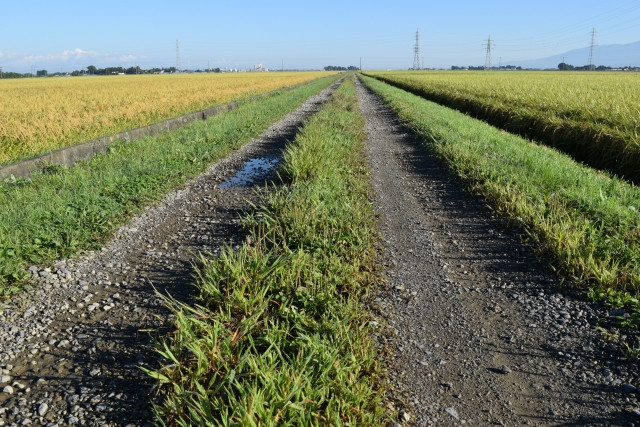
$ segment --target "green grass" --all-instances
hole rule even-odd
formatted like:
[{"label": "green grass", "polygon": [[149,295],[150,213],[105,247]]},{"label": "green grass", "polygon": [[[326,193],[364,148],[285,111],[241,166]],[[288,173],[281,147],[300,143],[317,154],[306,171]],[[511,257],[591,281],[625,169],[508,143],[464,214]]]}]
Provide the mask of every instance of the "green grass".
[{"label": "green grass", "polygon": [[637,184],[640,180],[640,125],[638,104],[640,76],[636,73],[532,72],[431,72],[378,72],[369,74],[385,82],[430,100],[471,115],[493,125],[558,149],[578,160],[598,169],[606,170]]},{"label": "green grass", "polygon": [[637,305],[637,299],[640,294],[640,189],[623,181],[577,163],[567,156],[555,150],[534,144],[516,136],[506,133],[477,120],[371,78],[362,77],[366,84],[383,97],[409,127],[422,138],[426,147],[450,166],[454,173],[468,183],[472,190],[483,195],[495,210],[515,220],[538,243],[540,250],[553,259],[553,266],[563,274],[571,277],[576,284],[591,289],[591,295],[596,298],[607,298],[611,305]]},{"label": "green grass", "polygon": [[353,82],[348,80],[334,95],[331,101],[308,122],[287,151],[281,172],[285,184],[264,193],[264,205],[245,220],[254,242],[234,252],[229,249],[219,258],[203,260],[198,282],[200,293],[197,305],[191,307],[175,302],[169,303],[176,315],[176,333],[159,343],[159,351],[166,361],[166,366],[149,374],[158,380],[162,403],[155,408],[162,425],[387,425],[390,419],[384,412],[381,373],[363,301],[375,280],[375,218],[368,200],[368,176],[363,153],[363,120],[359,113]]},{"label": "green grass", "polygon": [[128,144],[116,144],[106,153],[68,169],[54,165],[28,180],[6,180],[0,184],[0,295],[6,296],[19,291],[27,276],[25,269],[31,264],[45,264],[55,259],[73,256],[82,250],[100,247],[119,225],[146,206],[160,199],[164,194],[205,170],[211,163],[225,156],[248,140],[259,135],[271,124],[293,110],[308,98],[336,80],[339,76],[332,76],[303,85],[291,91],[276,92],[273,96],[243,103],[235,110],[221,114],[208,120],[189,125],[175,132],[152,138],[144,138]]}]

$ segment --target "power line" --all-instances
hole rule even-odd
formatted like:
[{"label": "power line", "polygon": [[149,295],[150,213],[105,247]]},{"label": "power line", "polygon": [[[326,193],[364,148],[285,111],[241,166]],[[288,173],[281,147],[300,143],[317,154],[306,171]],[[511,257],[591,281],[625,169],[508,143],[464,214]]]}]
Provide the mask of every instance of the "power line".
[{"label": "power line", "polygon": [[491,46],[492,48],[491,42],[491,38],[489,34],[488,40],[486,44],[486,51],[485,66],[485,70],[490,70],[491,68]]},{"label": "power line", "polygon": [[595,28],[596,27],[592,28],[591,37],[590,51],[589,58],[589,70],[593,71],[595,68],[593,61],[593,56],[595,44],[595,36],[596,32]]},{"label": "power line", "polygon": [[420,64],[419,43],[419,33],[417,28],[416,33],[415,40],[414,53],[413,70],[419,70],[420,68]]}]

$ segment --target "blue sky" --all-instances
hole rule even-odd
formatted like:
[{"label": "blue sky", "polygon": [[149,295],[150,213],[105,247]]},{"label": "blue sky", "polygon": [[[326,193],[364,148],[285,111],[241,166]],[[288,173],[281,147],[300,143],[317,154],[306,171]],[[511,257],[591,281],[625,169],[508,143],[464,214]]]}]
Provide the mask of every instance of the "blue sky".
[{"label": "blue sky", "polygon": [[485,61],[485,45],[490,35],[492,40],[492,60],[506,65],[511,61],[541,58],[589,45],[592,27],[596,29],[596,45],[632,43],[640,40],[640,0],[631,0],[443,1],[370,0],[364,1],[293,1],[283,0],[208,1],[70,0],[48,1],[33,0],[28,2],[4,2],[0,19],[0,66],[6,71],[26,72],[43,69],[53,72],[83,69],[90,65],[101,67],[112,66],[170,67],[176,65],[176,38],[179,42],[182,68],[252,68],[254,64],[277,69],[281,67],[303,69],[321,68],[327,65],[358,66],[361,58],[363,69],[403,69],[413,66],[415,33],[419,29],[421,61],[425,67],[448,68],[452,65],[483,65]]}]

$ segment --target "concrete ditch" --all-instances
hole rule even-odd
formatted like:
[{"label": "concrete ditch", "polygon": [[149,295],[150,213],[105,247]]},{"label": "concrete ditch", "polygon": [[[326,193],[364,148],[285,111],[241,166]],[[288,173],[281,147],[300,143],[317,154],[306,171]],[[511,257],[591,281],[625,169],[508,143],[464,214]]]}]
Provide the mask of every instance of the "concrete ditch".
[{"label": "concrete ditch", "polygon": [[34,171],[41,170],[50,164],[63,165],[68,167],[79,161],[88,160],[98,154],[106,151],[110,145],[118,141],[127,143],[146,136],[154,136],[174,130],[193,122],[207,119],[223,112],[229,111],[237,107],[237,102],[232,102],[227,104],[210,108],[200,111],[160,121],[147,126],[129,130],[98,138],[82,143],[50,152],[37,157],[21,161],[17,163],[0,167],[0,180],[13,176],[17,178],[28,178]]}]

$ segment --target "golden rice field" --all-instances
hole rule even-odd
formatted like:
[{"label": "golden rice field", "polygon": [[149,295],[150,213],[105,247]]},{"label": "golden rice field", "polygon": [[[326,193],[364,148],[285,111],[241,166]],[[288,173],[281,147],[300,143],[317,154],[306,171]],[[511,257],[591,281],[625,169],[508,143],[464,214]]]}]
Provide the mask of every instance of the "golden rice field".
[{"label": "golden rice field", "polygon": [[480,101],[497,109],[508,109],[513,111],[532,112],[556,120],[569,119],[574,121],[598,123],[636,135],[640,129],[640,73],[621,72],[464,72],[381,72],[374,75],[393,79],[395,81],[406,82],[425,88],[434,93],[445,93],[452,97],[463,99]]},{"label": "golden rice field", "polygon": [[15,79],[0,80],[0,164],[5,164],[102,136],[150,124],[160,120],[199,110],[241,98],[299,84],[329,74],[325,72],[286,72],[278,73],[179,74],[175,75],[138,75],[90,77]]},{"label": "golden rice field", "polygon": [[626,72],[477,72],[441,71],[406,72],[377,72],[370,75],[429,99],[463,111],[510,131],[516,132],[548,144],[569,153],[577,159],[636,181],[640,180],[640,73]]}]

